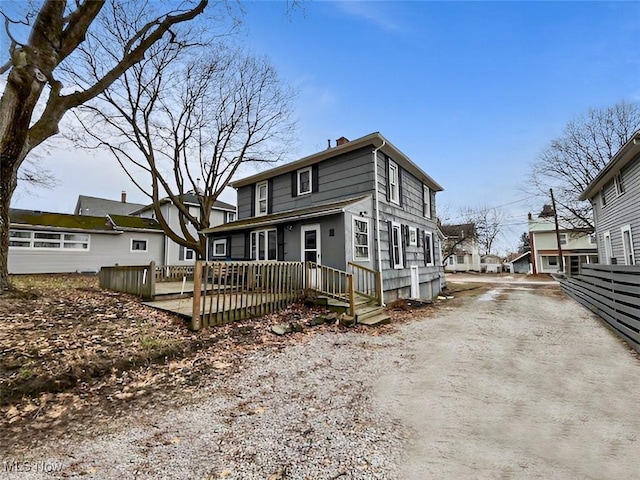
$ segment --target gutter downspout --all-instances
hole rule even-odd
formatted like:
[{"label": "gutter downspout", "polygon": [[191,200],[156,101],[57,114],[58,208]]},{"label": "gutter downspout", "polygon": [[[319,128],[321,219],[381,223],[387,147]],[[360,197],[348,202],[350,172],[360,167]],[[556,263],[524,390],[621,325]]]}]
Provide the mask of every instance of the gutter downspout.
[{"label": "gutter downspout", "polygon": [[376,213],[376,235],[377,267],[379,274],[379,283],[378,287],[381,295],[381,306],[385,306],[384,299],[381,254],[381,250],[379,238],[380,232],[380,219],[379,202],[378,187],[379,189],[378,180],[377,157],[377,152],[386,145],[386,140],[383,139],[381,146],[374,149],[373,152],[374,180],[375,211]]}]

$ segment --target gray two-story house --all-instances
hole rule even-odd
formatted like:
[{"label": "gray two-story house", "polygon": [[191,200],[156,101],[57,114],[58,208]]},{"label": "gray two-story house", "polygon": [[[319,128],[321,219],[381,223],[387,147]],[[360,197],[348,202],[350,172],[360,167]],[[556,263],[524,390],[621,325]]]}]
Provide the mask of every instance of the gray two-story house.
[{"label": "gray two-story house", "polygon": [[435,195],[443,188],[398,149],[377,132],[352,141],[340,137],[336,146],[298,160],[234,182],[238,200],[237,221],[214,227],[205,231],[209,238],[207,258],[211,260],[310,261],[340,270],[346,270],[349,262],[381,272],[385,303],[400,297],[432,298],[440,291],[443,273],[435,210]]},{"label": "gray two-story house", "polygon": [[580,200],[589,200],[593,206],[594,218],[600,264],[608,264],[637,265],[640,261],[640,131],[637,131],[631,138],[611,159],[580,196]]}]

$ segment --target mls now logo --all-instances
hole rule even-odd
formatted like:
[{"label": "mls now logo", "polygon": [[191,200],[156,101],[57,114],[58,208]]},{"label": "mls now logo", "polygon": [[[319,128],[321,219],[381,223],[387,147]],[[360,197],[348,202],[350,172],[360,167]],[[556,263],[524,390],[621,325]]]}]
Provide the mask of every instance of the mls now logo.
[{"label": "mls now logo", "polygon": [[7,473],[26,473],[26,472],[50,474],[62,471],[62,462],[56,461],[39,460],[35,461],[11,459],[13,460],[3,460],[3,471]]}]

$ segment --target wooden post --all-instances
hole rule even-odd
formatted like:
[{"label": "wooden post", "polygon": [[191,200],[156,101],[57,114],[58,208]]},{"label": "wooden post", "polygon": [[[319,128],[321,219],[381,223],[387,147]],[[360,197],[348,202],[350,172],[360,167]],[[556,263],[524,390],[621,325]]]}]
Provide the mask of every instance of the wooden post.
[{"label": "wooden post", "polygon": [[202,329],[201,308],[202,280],[202,275],[203,261],[197,260],[194,267],[193,304],[192,317],[189,328],[195,331]]},{"label": "wooden post", "polygon": [[355,296],[353,280],[353,275],[350,274],[347,276],[348,280],[348,284],[350,309],[350,313],[353,318],[355,323]]}]

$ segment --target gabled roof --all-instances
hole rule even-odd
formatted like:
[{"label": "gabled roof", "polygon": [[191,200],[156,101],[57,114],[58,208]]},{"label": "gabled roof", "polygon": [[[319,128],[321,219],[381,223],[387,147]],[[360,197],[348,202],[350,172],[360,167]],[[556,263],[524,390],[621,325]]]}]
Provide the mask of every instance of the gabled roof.
[{"label": "gabled roof", "polygon": [[145,205],[134,203],[126,203],[124,202],[83,195],[79,195],[75,210],[75,214],[102,217],[108,214],[127,215],[136,210],[144,206]]},{"label": "gabled roof", "polygon": [[445,225],[440,225],[440,228],[445,237],[450,238],[457,238],[462,237],[472,239],[476,238],[476,229],[474,223],[467,223],[463,224]]},{"label": "gabled roof", "polygon": [[[198,196],[192,193],[186,193],[181,196],[183,203],[187,205],[199,206]],[[228,203],[216,200],[213,205],[213,209],[236,212],[236,207]],[[131,212],[133,214],[138,214],[144,211],[152,209],[154,205],[150,204],[148,205],[142,205],[137,209]],[[165,197],[160,199],[158,203],[161,204],[170,203],[171,199],[169,197]]]},{"label": "gabled roof", "polygon": [[513,259],[508,263],[512,263],[517,262],[532,254],[530,251],[527,251]]},{"label": "gabled roof", "polygon": [[343,200],[338,202],[324,204],[266,215],[244,219],[217,226],[203,230],[202,233],[219,233],[273,225],[295,221],[310,218],[314,218],[336,214],[344,212],[346,207],[369,198],[369,196],[361,196]]},{"label": "gabled roof", "polygon": [[605,166],[582,193],[578,200],[586,200],[592,198],[627,165],[637,158],[640,153],[640,130],[634,133],[631,137],[618,151]]},{"label": "gabled roof", "polygon": [[160,225],[156,220],[145,218],[114,215],[100,216],[77,215],[17,209],[10,209],[10,222],[12,227],[29,227],[43,229],[82,231],[97,231],[105,233],[117,233],[124,230],[150,230],[162,232]]},{"label": "gabled roof", "polygon": [[430,187],[433,191],[443,191],[442,187],[403,153],[378,132],[376,132],[325,150],[290,163],[282,165],[230,183],[231,187],[238,188],[244,186],[309,166],[345,153],[369,146],[376,148],[381,147],[381,151],[390,156],[394,161],[398,162],[408,171],[421,181]]}]

